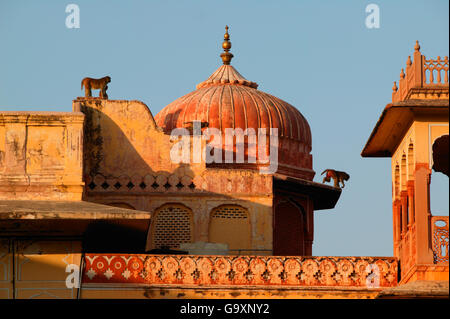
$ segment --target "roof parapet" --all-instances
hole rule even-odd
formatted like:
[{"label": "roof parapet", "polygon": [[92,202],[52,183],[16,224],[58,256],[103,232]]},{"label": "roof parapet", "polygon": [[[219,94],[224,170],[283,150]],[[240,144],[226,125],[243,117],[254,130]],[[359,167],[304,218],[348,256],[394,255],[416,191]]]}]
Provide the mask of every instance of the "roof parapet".
[{"label": "roof parapet", "polygon": [[396,82],[394,82],[392,97],[392,101],[393,103],[415,98],[424,98],[420,95],[414,96],[418,94],[417,89],[423,89],[424,93],[429,89],[439,89],[443,92],[438,92],[436,98],[448,98],[448,86],[449,88],[448,75],[449,68],[448,55],[443,59],[439,56],[435,59],[427,59],[420,51],[420,46],[417,40],[414,48],[413,61],[409,55],[406,64],[406,72],[402,67],[398,88]]}]

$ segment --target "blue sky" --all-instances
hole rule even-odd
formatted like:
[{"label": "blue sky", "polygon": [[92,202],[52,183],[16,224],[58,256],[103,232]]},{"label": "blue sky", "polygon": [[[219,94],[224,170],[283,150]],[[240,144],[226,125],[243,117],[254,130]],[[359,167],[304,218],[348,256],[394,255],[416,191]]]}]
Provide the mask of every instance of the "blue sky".
[{"label": "blue sky", "polygon": [[[86,76],[97,77],[111,75],[108,93],[110,99],[140,100],[147,104],[154,115],[173,100],[195,89],[195,85],[204,80],[222,64],[219,57],[225,24],[229,25],[234,58],[232,64],[244,77],[259,84],[259,89],[274,95],[297,107],[310,123],[313,139],[313,156],[316,181],[321,181],[320,173],[327,167],[350,172],[351,178],[335,209],[316,212],[313,255],[392,255],[392,220],[390,159],[362,159],[360,153],[385,105],[391,101],[392,82],[397,81],[408,56],[412,55],[415,39],[420,41],[422,53],[429,57],[448,56],[449,4],[447,0],[409,1],[273,1],[258,0],[236,1],[201,0],[183,1],[41,1],[1,0],[0,8],[0,110],[28,110],[71,111],[71,100],[84,94],[80,89],[81,79]],[[437,215],[448,215],[448,178],[440,174],[432,174],[432,210]],[[80,7],[80,29],[68,29],[65,24],[66,16],[65,8],[71,2]],[[365,8],[372,2],[380,7],[380,29],[367,29]]]}]

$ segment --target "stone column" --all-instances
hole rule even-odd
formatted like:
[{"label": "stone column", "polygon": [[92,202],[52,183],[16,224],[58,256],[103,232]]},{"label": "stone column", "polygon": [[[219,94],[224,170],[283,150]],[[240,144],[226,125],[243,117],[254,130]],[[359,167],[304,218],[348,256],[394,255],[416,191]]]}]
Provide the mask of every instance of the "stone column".
[{"label": "stone column", "polygon": [[198,241],[209,242],[209,232],[210,216],[214,205],[209,204],[203,200],[198,200],[196,210],[194,214],[197,214],[196,222],[194,227],[195,231],[194,236],[194,241]]},{"label": "stone column", "polygon": [[429,186],[431,171],[428,167],[428,163],[420,163],[416,165],[415,176],[415,183],[414,192],[415,196],[414,201],[415,225],[416,229],[416,264],[433,264],[433,254],[431,246],[430,226],[429,197]]},{"label": "stone column", "polygon": [[396,199],[398,200],[394,200],[393,205],[393,225],[394,245],[394,256],[399,257],[399,245],[401,237],[400,234],[401,234],[400,223],[400,200]]},{"label": "stone column", "polygon": [[420,46],[418,42],[417,40],[416,43],[415,48],[414,46],[415,51],[413,55],[414,78],[414,80],[413,85],[417,87],[423,87],[423,57],[421,53],[420,52]]},{"label": "stone column", "polygon": [[409,219],[409,226],[412,226],[414,223],[415,218],[414,209],[414,181],[408,181],[407,184],[407,193],[408,199]]},{"label": "stone column", "polygon": [[313,201],[310,199],[308,199],[307,204],[307,231],[305,235],[304,250],[304,255],[307,256],[312,256],[312,248],[314,236],[314,218]]},{"label": "stone column", "polygon": [[401,230],[402,234],[402,238],[407,235],[406,234],[408,229],[408,212],[407,193],[406,191],[402,191],[401,194],[401,208],[402,228]]}]

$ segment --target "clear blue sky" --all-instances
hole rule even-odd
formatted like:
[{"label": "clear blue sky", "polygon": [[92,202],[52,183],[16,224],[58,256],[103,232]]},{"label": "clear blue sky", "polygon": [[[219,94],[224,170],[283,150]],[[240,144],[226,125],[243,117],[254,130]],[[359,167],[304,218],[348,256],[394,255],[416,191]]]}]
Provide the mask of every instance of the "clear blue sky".
[{"label": "clear blue sky", "polygon": [[[259,89],[272,94],[296,106],[308,120],[312,129],[314,169],[317,173],[315,180],[321,181],[320,174],[325,167],[348,171],[352,176],[335,209],[316,213],[313,255],[392,255],[392,225],[390,159],[362,159],[360,153],[385,105],[391,101],[392,82],[397,80],[408,55],[412,55],[415,40],[419,40],[426,57],[448,56],[449,16],[448,0],[420,1],[266,1],[258,0],[236,1],[200,0],[184,1],[81,1],[40,1],[0,0],[0,110],[29,110],[70,111],[72,99],[84,95],[80,88],[81,79],[86,76],[97,77],[108,75],[112,77],[108,92],[110,99],[137,99],[147,104],[154,115],[175,99],[195,89],[196,84],[206,79],[221,63],[219,57],[225,24],[230,25],[233,59],[232,64],[247,79],[259,83]],[[433,173],[433,210],[438,215],[448,215],[448,177]],[[365,25],[365,8],[370,2],[380,6],[380,29],[367,29]],[[65,8],[71,2],[80,7],[80,29],[67,29]]]}]

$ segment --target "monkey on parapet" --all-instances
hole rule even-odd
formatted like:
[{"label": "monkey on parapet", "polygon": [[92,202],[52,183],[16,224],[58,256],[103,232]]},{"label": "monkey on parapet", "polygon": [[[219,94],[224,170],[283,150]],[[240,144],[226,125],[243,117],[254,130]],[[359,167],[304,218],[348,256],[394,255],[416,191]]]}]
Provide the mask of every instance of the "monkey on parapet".
[{"label": "monkey on parapet", "polygon": [[322,182],[322,183],[329,182],[332,177],[334,181],[334,187],[341,188],[340,183],[342,183],[342,188],[346,187],[345,186],[344,181],[348,181],[350,177],[346,172],[338,171],[331,169],[325,169],[321,174],[322,176],[325,172],[326,174]]},{"label": "monkey on parapet", "polygon": [[91,89],[100,89],[99,97],[108,99],[107,98],[106,89],[107,91],[107,84],[111,81],[111,77],[107,76],[100,79],[95,79],[87,77],[82,80],[81,85],[81,89],[85,88],[85,97],[91,97],[92,93]]}]

